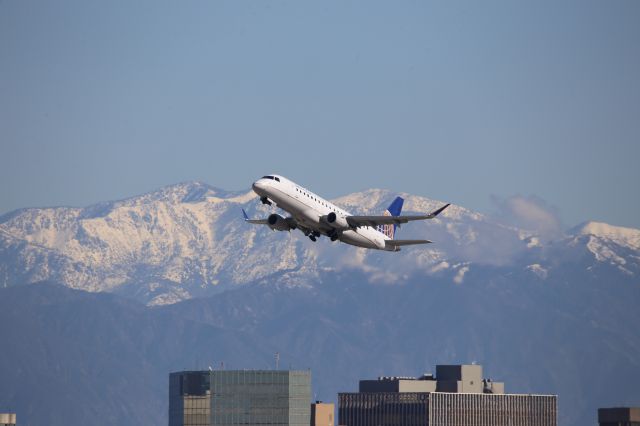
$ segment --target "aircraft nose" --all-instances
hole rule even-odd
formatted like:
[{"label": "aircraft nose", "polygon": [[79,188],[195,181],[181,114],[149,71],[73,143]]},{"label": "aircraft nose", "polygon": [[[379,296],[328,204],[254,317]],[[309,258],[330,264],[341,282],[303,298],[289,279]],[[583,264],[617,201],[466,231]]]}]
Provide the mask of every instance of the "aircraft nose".
[{"label": "aircraft nose", "polygon": [[255,191],[264,187],[264,184],[262,182],[258,181],[257,181],[252,184],[252,189]]}]

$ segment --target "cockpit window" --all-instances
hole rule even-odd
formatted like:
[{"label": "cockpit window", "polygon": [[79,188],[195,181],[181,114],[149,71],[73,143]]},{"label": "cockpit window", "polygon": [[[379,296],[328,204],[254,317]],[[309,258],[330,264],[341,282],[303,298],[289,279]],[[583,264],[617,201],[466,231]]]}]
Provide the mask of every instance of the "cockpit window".
[{"label": "cockpit window", "polygon": [[265,179],[269,179],[274,180],[274,176],[270,176],[266,175],[268,176],[264,176],[261,178]]},{"label": "cockpit window", "polygon": [[274,177],[275,180],[279,182],[280,182],[280,179],[278,177]]}]

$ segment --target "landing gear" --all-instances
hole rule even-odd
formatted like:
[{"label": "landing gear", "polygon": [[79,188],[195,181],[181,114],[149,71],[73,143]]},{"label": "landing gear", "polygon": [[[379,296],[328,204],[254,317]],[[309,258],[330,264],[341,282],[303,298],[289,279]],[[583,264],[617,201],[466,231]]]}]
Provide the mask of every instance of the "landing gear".
[{"label": "landing gear", "polygon": [[271,205],[273,204],[267,199],[269,198],[266,197],[261,197],[260,200],[262,203],[262,204]]},{"label": "landing gear", "polygon": [[315,236],[314,235],[310,235],[307,237],[309,237],[311,241],[315,242],[317,241]]},{"label": "landing gear", "polygon": [[322,236],[321,235],[320,233],[316,231],[311,231],[313,232],[309,232],[307,235],[310,239],[312,241],[316,242],[318,237]]},{"label": "landing gear", "polygon": [[335,230],[333,230],[329,232],[328,231],[327,235],[330,239],[332,242],[337,240],[339,237],[339,235],[337,231]]}]

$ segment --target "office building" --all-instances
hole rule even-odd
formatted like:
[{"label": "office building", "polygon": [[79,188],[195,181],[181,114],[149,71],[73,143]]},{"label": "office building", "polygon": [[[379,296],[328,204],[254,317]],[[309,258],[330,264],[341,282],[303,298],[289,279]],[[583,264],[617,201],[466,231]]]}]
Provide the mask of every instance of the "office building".
[{"label": "office building", "polygon": [[419,378],[407,377],[381,377],[376,380],[361,380],[358,393],[339,393],[339,425],[354,426],[380,425],[409,426],[425,425],[434,426],[459,426],[471,424],[475,426],[557,426],[557,397],[553,395],[517,395],[504,393],[504,383],[482,378],[482,367],[478,365],[438,365],[436,369],[436,376],[426,374]]},{"label": "office building", "polygon": [[169,379],[169,426],[210,426],[210,408],[211,404],[210,385],[210,371],[186,371],[178,373],[171,373]]},{"label": "office building", "polygon": [[16,424],[16,414],[12,413],[0,413],[0,426],[15,426]]},{"label": "office building", "polygon": [[614,408],[602,408],[598,409],[598,421],[600,426],[640,426],[640,407],[616,407]]},{"label": "office building", "polygon": [[311,426],[334,426],[334,415],[335,407],[333,403],[324,403],[320,401],[316,401],[315,403],[311,404]]},{"label": "office building", "polygon": [[311,376],[309,371],[243,370],[241,371],[198,371],[170,373],[169,426],[226,426],[255,424],[281,426],[306,426],[310,425]]}]

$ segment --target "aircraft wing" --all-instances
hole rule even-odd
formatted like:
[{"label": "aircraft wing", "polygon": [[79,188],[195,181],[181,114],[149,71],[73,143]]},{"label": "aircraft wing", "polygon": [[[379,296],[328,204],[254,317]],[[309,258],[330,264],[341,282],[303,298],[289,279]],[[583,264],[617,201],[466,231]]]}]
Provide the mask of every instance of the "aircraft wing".
[{"label": "aircraft wing", "polygon": [[268,224],[268,220],[266,219],[250,219],[244,209],[242,209],[243,215],[246,222],[254,224],[262,224],[266,225]]},{"label": "aircraft wing", "polygon": [[425,215],[389,216],[348,216],[345,218],[348,224],[353,228],[357,227],[370,226],[374,227],[380,225],[393,224],[397,225],[407,223],[411,221],[433,219],[448,207],[451,204],[447,204],[442,207],[429,214]]}]

